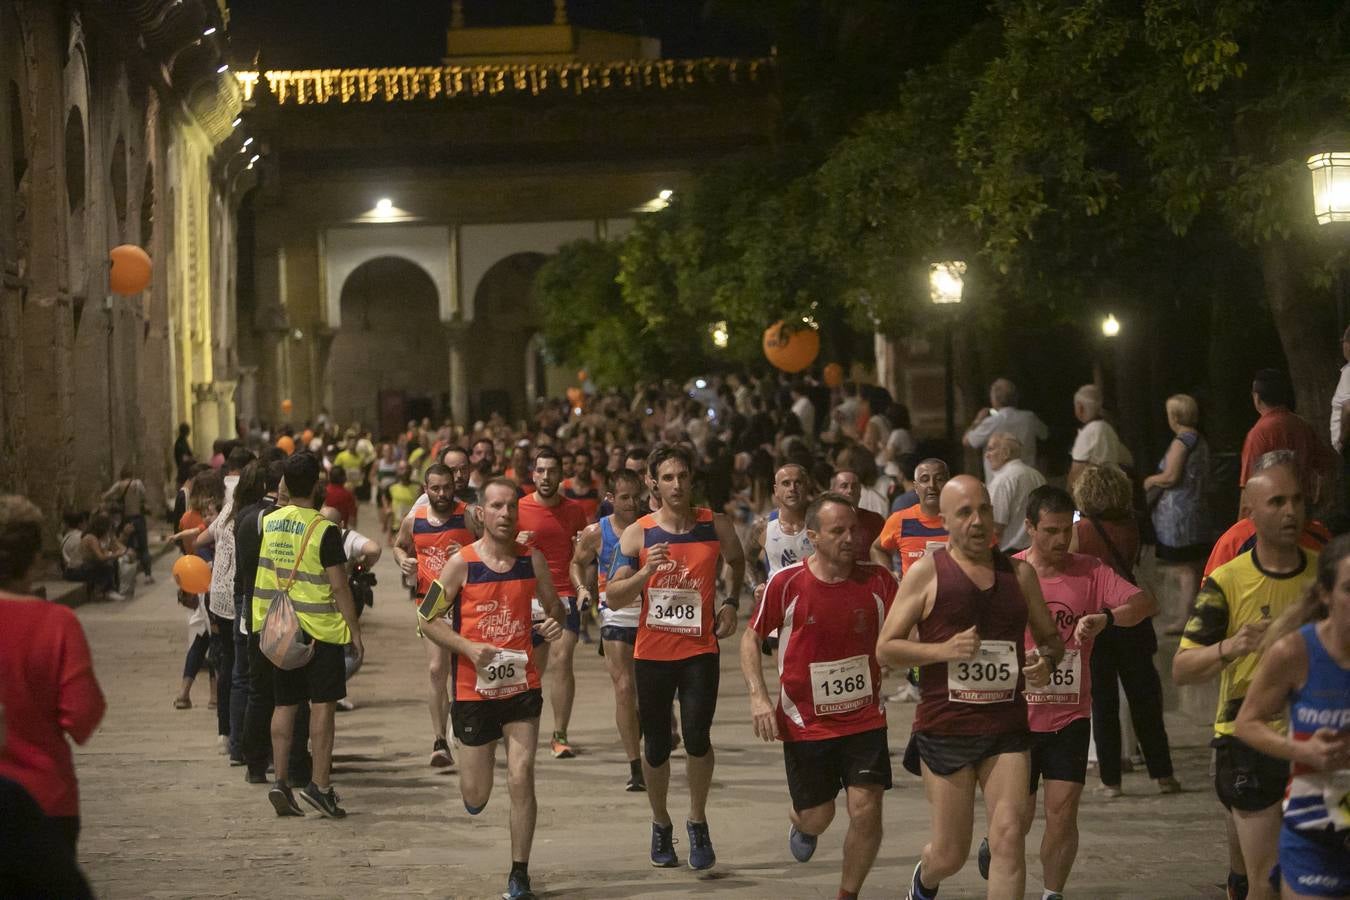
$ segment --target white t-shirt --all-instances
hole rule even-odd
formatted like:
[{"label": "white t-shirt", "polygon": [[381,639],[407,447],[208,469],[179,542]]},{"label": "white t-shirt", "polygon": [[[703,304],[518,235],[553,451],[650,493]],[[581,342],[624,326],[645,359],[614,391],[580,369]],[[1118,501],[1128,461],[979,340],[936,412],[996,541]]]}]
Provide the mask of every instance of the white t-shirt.
[{"label": "white t-shirt", "polygon": [[797,417],[801,423],[804,435],[810,440],[814,436],[815,414],[814,406],[804,394],[792,403],[791,410]]},{"label": "white t-shirt", "polygon": [[1133,456],[1121,441],[1115,429],[1104,419],[1096,419],[1083,426],[1079,431],[1071,450],[1071,458],[1074,462],[1104,465],[1129,466],[1133,464]]},{"label": "white t-shirt", "polygon": [[[1016,437],[1022,446],[1021,460],[1031,466],[1035,466],[1036,462],[1038,441],[1047,439],[1049,435],[1048,427],[1033,411],[1007,406],[992,410],[986,418],[967,432],[966,439],[970,446],[980,450],[985,447],[991,435],[997,432],[1009,433]],[[986,460],[984,466],[986,484],[992,481],[993,473]]]},{"label": "white t-shirt", "polygon": [[999,548],[1005,551],[1025,549],[1030,543],[1026,528],[1026,503],[1031,492],[1046,483],[1044,475],[1019,459],[1012,459],[996,472],[989,485],[994,521],[1004,526]]},{"label": "white t-shirt", "polygon": [[1340,376],[1331,403],[1330,426],[1330,436],[1332,444],[1339,453],[1343,447],[1343,441],[1340,428],[1342,407],[1350,400],[1350,362],[1340,369]]}]

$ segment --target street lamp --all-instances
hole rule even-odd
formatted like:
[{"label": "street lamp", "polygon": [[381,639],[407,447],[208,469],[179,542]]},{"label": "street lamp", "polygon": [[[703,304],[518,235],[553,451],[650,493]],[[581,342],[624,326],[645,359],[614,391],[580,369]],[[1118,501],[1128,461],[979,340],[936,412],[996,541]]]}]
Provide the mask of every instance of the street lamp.
[{"label": "street lamp", "polygon": [[726,320],[720,320],[712,325],[710,329],[710,335],[713,345],[719,349],[725,349],[729,343],[729,332]]},{"label": "street lamp", "polygon": [[1115,338],[1120,332],[1121,328],[1121,324],[1114,314],[1108,314],[1101,322],[1101,331],[1104,336],[1108,338]]},{"label": "street lamp", "polygon": [[955,309],[962,300],[964,291],[964,279],[967,269],[966,262],[959,260],[931,262],[929,268],[929,290],[931,302],[937,306],[950,308],[953,312],[946,317],[945,328],[945,418],[947,440],[951,445],[955,440],[955,398],[953,378],[954,334]]},{"label": "street lamp", "polygon": [[1328,150],[1311,155],[1306,162],[1313,180],[1314,212],[1319,224],[1350,221],[1350,150]]}]

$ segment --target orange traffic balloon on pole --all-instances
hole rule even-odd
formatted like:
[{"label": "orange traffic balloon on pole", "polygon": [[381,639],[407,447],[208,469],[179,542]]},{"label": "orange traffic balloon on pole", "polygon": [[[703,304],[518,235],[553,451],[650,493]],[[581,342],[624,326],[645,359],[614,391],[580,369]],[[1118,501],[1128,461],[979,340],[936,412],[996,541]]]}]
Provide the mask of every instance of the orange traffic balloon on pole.
[{"label": "orange traffic balloon on pole", "polygon": [[140,293],[150,284],[152,273],[152,263],[147,253],[139,246],[127,244],[114,247],[109,253],[111,268],[109,274],[109,287],[115,293],[128,296]]}]

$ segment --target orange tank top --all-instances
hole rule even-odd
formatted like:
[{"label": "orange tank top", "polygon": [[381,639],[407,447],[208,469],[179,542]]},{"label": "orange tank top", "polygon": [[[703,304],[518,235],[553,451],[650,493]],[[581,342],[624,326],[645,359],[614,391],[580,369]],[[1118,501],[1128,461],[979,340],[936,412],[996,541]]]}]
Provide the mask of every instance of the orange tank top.
[{"label": "orange tank top", "polygon": [[416,591],[418,598],[423,597],[433,581],[437,578],[450,555],[451,544],[458,544],[465,548],[476,540],[467,528],[465,517],[466,503],[456,501],[451,513],[440,525],[433,524],[428,517],[430,506],[419,507],[413,512],[412,537],[417,559],[417,574]]},{"label": "orange tank top", "polygon": [[670,544],[670,560],[652,577],[642,595],[639,625],[634,654],[637,659],[669,661],[720,651],[715,634],[715,594],[720,542],[715,529],[713,511],[697,507],[695,524],[689,532],[670,533],[659,526],[653,514],[638,519],[643,531],[643,546],[639,555],[638,567],[645,565],[649,546],[664,542]]},{"label": "orange tank top", "polygon": [[468,657],[455,655],[452,669],[455,699],[469,701],[501,699],[540,687],[540,678],[532,663],[532,626],[531,605],[537,587],[530,549],[517,545],[517,555],[511,569],[504,573],[493,570],[480,557],[474,544],[468,544],[459,552],[467,565],[466,580],[453,609],[452,623],[455,631],[469,640],[499,648],[498,656],[480,671]]}]

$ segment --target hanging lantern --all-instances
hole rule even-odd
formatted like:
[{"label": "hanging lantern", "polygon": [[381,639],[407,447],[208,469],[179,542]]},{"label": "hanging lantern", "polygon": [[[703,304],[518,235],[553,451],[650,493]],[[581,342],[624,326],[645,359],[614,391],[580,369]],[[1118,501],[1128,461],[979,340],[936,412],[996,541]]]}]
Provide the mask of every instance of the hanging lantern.
[{"label": "hanging lantern", "polygon": [[809,367],[815,360],[819,352],[819,335],[813,327],[790,327],[780,320],[766,330],[763,337],[763,347],[766,358],[777,368],[788,373],[798,373]]},{"label": "hanging lantern", "polygon": [[150,283],[152,274],[152,263],[147,253],[139,246],[128,244],[115,247],[108,253],[111,263],[109,275],[109,287],[112,292],[120,295],[129,296],[137,294],[144,290]]},{"label": "hanging lantern", "polygon": [[1336,140],[1337,149],[1330,149],[1310,156],[1307,162],[1313,182],[1314,212],[1319,224],[1350,221],[1350,148],[1341,147],[1342,141]]}]

